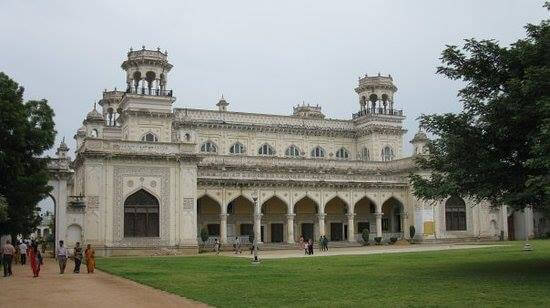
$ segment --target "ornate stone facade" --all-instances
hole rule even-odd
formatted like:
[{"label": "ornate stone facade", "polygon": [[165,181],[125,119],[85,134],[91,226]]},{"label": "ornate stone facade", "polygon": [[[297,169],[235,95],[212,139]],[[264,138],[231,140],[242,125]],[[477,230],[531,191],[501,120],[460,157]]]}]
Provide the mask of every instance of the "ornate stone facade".
[{"label": "ornate stone facade", "polygon": [[[247,239],[251,234],[265,243],[274,242],[296,243],[301,236],[316,239],[323,235],[334,241],[358,242],[364,229],[370,230],[371,238],[409,237],[409,226],[415,225],[417,240],[449,238],[492,237],[507,231],[505,210],[490,211],[487,205],[466,200],[462,209],[455,203],[451,214],[445,204],[421,202],[413,196],[408,180],[409,172],[424,172],[415,168],[413,157],[403,152],[403,111],[395,109],[394,95],[397,90],[390,76],[361,77],[357,89],[360,110],[345,120],[326,118],[319,106],[297,105],[289,116],[229,111],[229,101],[222,97],[215,111],[172,107],[175,98],[172,91],[167,89],[167,75],[171,68],[165,52],[144,49],[130,52],[122,67],[126,72],[127,91],[105,91],[99,104],[103,111],[91,110],[75,136],[77,142],[76,157],[69,166],[66,146],[52,163],[52,174],[63,174],[65,181],[57,183],[57,238],[95,244],[104,254],[147,253],[160,247],[196,251],[200,229],[208,229],[211,238],[218,238],[224,243]],[[416,155],[428,155],[425,134],[417,134],[413,140]],[[446,220],[457,230],[448,230]],[[82,204],[71,199],[84,200]]]}]

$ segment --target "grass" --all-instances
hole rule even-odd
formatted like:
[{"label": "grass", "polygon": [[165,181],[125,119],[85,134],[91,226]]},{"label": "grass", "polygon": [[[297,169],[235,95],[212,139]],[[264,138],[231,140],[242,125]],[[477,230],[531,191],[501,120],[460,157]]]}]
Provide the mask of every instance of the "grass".
[{"label": "grass", "polygon": [[432,252],[346,256],[333,256],[289,259],[263,260],[261,265],[251,265],[250,259],[216,256],[129,258],[105,258],[97,260],[97,266],[102,270],[169,292],[219,307],[254,306],[310,306],[314,307],[323,306],[339,307],[346,306],[465,306],[478,307],[527,306],[550,307],[550,240],[532,241],[534,252],[522,252],[522,242],[511,242],[512,246]]}]

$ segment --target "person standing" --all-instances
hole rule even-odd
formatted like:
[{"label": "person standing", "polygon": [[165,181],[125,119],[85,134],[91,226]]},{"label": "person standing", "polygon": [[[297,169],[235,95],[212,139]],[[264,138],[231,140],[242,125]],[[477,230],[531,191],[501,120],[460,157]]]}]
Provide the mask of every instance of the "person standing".
[{"label": "person standing", "polygon": [[35,278],[39,276],[40,269],[43,262],[42,256],[40,252],[36,243],[32,243],[31,248],[29,250],[29,257],[30,265],[32,269],[33,273],[33,277]]},{"label": "person standing", "polygon": [[19,246],[20,259],[21,265],[25,265],[26,263],[27,250],[28,248],[25,242],[26,241],[22,241],[20,245]]},{"label": "person standing", "polygon": [[80,271],[81,262],[83,257],[82,252],[82,247],[81,247],[79,242],[77,242],[75,247],[74,249],[73,256],[75,264],[74,268],[73,273],[79,273]]},{"label": "person standing", "polygon": [[323,236],[323,242],[324,250],[327,251],[328,251],[328,242],[329,242],[326,236]]},{"label": "person standing", "polygon": [[313,255],[313,242],[311,238],[308,243],[308,251],[310,255]]},{"label": "person standing", "polygon": [[88,274],[93,273],[95,268],[95,251],[92,249],[90,244],[88,244],[86,250],[85,249],[85,254],[87,270]]},{"label": "person standing", "polygon": [[219,244],[219,240],[217,239],[215,239],[214,248],[215,253],[216,251],[216,255],[219,255],[219,251],[220,249]]},{"label": "person standing", "polygon": [[4,272],[4,277],[12,276],[12,267],[11,269],[13,256],[15,255],[15,249],[14,247],[8,239],[5,244],[2,248],[2,260]]},{"label": "person standing", "polygon": [[60,274],[64,274],[64,273],[66,266],[68,256],[68,252],[66,248],[62,245],[64,245],[64,241],[60,239],[58,248],[56,250],[56,256],[59,262]]}]

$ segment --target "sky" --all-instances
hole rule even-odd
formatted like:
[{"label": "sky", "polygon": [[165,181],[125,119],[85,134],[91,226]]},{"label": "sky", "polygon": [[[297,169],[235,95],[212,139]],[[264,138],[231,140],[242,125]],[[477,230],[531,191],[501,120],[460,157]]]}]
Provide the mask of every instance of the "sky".
[{"label": "sky", "polygon": [[174,107],[204,108],[213,109],[222,93],[230,104],[229,110],[290,115],[294,105],[304,102],[322,106],[323,113],[329,118],[351,119],[351,114],[359,110],[358,96],[354,91],[360,75],[391,74],[398,89],[394,98],[395,108],[404,110],[406,117],[404,125],[408,131],[404,139],[405,153],[413,151],[409,143],[418,127],[417,118],[423,113],[457,112],[461,107],[456,95],[462,84],[435,74],[441,52],[447,44],[462,45],[465,38],[495,39],[505,46],[525,36],[524,26],[528,23],[538,23],[549,16],[542,0],[381,1],[286,1],[112,1],[0,0],[0,19],[3,25],[0,34],[0,70],[25,87],[25,99],[47,99],[55,112],[57,136],[56,146],[47,154],[52,154],[64,136],[72,152],[76,146],[73,137],[94,102],[98,102],[104,89],[125,89],[125,75],[120,66],[130,47],[167,50],[169,60],[174,66],[168,77],[168,86],[177,98]]}]

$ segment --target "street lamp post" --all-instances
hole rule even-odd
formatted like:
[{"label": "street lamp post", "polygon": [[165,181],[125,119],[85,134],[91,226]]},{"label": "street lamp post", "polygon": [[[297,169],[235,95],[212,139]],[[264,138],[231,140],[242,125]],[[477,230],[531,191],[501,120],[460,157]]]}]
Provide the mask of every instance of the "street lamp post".
[{"label": "street lamp post", "polygon": [[[258,256],[258,239],[256,235],[257,234],[254,234],[253,247],[253,264],[257,264],[260,262]],[[256,211],[258,204],[258,197],[254,194],[253,198],[255,211]],[[254,233],[256,233],[255,230],[257,227],[257,225],[254,229]],[[258,218],[254,217],[255,220]],[[257,214],[255,213],[255,215],[259,215]]]}]

